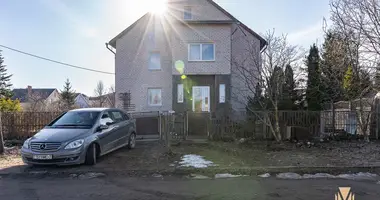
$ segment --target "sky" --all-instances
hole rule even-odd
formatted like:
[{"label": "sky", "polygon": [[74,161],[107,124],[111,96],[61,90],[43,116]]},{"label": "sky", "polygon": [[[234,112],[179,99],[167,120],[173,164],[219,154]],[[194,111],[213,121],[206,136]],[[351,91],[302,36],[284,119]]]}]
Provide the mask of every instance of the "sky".
[{"label": "sky", "polygon": [[[123,30],[147,12],[149,3],[153,0],[24,0],[1,0],[0,25],[0,44],[40,56],[70,64],[102,71],[114,73],[114,55],[106,48],[105,44]],[[312,1],[308,0],[214,0],[220,5],[245,24],[259,34],[274,29],[277,34],[286,34],[291,44],[300,46],[307,49],[314,43],[321,44],[323,40],[323,18],[329,19],[329,0]],[[114,75],[103,74],[67,67],[31,57],[5,49],[0,47],[9,73],[13,75],[11,82],[14,88],[25,88],[29,85],[35,88],[53,88],[62,89],[66,79],[70,80],[75,91],[94,96],[94,90],[98,81],[102,80],[107,88],[114,84]]]}]

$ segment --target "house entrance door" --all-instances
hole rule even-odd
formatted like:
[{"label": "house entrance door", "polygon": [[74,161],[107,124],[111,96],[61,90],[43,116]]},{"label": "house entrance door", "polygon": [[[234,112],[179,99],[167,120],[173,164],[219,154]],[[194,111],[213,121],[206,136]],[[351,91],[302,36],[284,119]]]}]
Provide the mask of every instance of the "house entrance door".
[{"label": "house entrance door", "polygon": [[208,131],[207,127],[208,119],[210,116],[211,102],[210,91],[210,87],[208,86],[193,86],[192,89],[192,110],[193,112],[188,113],[188,136],[190,139],[193,138],[204,138],[208,136]]},{"label": "house entrance door", "polygon": [[208,86],[193,86],[192,89],[192,100],[193,98],[192,104],[192,108],[193,112],[210,112],[210,87]]}]

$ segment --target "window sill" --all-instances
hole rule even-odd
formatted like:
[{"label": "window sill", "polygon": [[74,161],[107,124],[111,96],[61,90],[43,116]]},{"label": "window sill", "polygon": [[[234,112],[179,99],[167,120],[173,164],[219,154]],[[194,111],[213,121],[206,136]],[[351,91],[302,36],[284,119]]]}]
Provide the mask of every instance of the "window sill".
[{"label": "window sill", "polygon": [[150,71],[162,71],[162,69],[147,69]]},{"label": "window sill", "polygon": [[161,107],[163,105],[161,104],[157,105],[153,105],[149,104],[148,106],[153,107]]},{"label": "window sill", "polygon": [[215,62],[215,60],[188,60],[188,62]]}]

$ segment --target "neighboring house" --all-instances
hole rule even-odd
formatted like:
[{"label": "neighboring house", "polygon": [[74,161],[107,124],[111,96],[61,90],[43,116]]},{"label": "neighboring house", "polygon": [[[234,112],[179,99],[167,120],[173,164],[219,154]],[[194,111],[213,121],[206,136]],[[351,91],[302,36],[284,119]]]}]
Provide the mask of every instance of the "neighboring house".
[{"label": "neighboring house", "polygon": [[[167,14],[160,16],[149,13],[146,14],[110,41],[109,44],[116,49],[115,62],[115,83],[116,97],[120,94],[130,92],[131,96],[131,104],[135,106],[135,112],[154,111],[164,111],[173,110],[177,112],[189,111],[205,113],[213,112],[223,114],[231,108],[236,111],[245,110],[246,96],[251,95],[242,77],[236,70],[237,61],[244,65],[255,67],[260,66],[261,52],[267,44],[265,40],[222,8],[212,0],[168,0],[168,7]],[[116,105],[120,107],[123,103],[120,99],[116,98]],[[243,62],[253,58],[257,62]]]},{"label": "neighboring house", "polygon": [[89,107],[106,107],[111,108],[109,107],[114,107],[111,99],[111,95],[109,94],[105,94],[107,95],[104,95],[96,97],[88,97]]},{"label": "neighboring house", "polygon": [[84,94],[80,93],[75,93],[75,105],[80,108],[86,108],[90,107],[89,97]]},{"label": "neighboring house", "polygon": [[51,105],[52,105],[58,101],[59,101],[59,93],[57,89],[53,88],[32,88],[32,86],[28,86],[27,88],[19,89],[14,89],[12,90],[13,94],[14,94],[12,98],[13,100],[18,99],[20,102],[21,106],[24,110],[43,111]]}]

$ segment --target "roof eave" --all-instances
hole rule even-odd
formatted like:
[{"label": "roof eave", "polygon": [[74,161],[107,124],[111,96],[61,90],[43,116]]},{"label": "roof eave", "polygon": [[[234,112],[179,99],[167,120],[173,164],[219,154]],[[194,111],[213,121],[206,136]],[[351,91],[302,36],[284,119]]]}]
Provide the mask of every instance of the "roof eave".
[{"label": "roof eave", "polygon": [[112,46],[112,47],[116,49],[116,41],[120,38],[125,34],[128,32],[135,26],[144,18],[150,14],[148,11],[147,13],[146,13],[132,24],[125,29],[121,32],[115,37],[108,42],[108,44]]},{"label": "roof eave", "polygon": [[213,5],[222,12],[233,20],[235,22],[240,24],[238,25],[240,25],[250,33],[256,37],[260,40],[260,50],[261,50],[267,45],[267,41],[258,34],[251,29],[243,23],[236,18],[223,8],[215,2],[212,0],[207,0],[209,3]]}]

